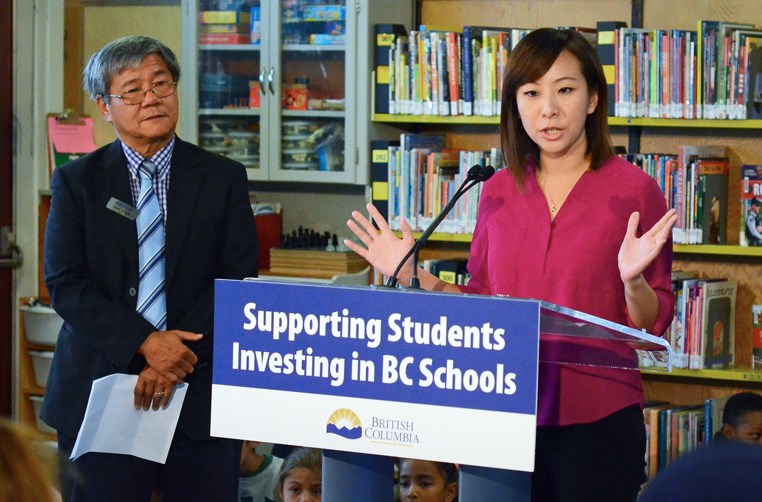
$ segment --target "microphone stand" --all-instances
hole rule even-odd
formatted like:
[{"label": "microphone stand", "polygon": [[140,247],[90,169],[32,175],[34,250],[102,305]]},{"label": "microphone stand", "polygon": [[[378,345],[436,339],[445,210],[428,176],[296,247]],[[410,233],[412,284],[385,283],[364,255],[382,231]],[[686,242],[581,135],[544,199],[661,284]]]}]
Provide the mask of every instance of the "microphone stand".
[{"label": "microphone stand", "polygon": [[470,168],[464,181],[453,196],[431,224],[425,230],[412,247],[399,263],[394,272],[386,281],[385,286],[394,287],[397,285],[397,276],[403,265],[413,255],[413,273],[409,287],[416,289],[420,289],[420,282],[417,275],[418,257],[418,253],[420,249],[441,222],[452,209],[459,198],[474,186],[490,177],[494,174],[494,169],[489,166],[485,168],[477,164]]}]

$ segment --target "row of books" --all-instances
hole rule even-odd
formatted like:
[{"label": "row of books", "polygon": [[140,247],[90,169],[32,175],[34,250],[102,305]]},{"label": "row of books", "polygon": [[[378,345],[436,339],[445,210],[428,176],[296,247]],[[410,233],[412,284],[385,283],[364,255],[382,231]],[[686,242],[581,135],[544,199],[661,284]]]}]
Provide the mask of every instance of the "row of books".
[{"label": "row of books", "polygon": [[726,369],[734,367],[735,355],[735,329],[736,299],[738,287],[737,281],[720,278],[701,278],[693,271],[674,271],[672,275],[673,290],[676,296],[676,313],[672,324],[665,335],[665,339],[669,341],[675,355],[674,366],[678,368],[701,369]]},{"label": "row of books", "polygon": [[[503,167],[501,151],[495,147],[489,151],[464,151],[445,148],[445,136],[440,134],[402,134],[399,142],[383,142],[371,147],[375,165],[372,169],[374,200],[384,201],[380,211],[387,216],[392,228],[398,231],[401,217],[405,217],[415,230],[424,230],[454,194],[473,164],[490,165],[498,169]],[[678,219],[673,230],[673,242],[677,244],[727,244],[729,192],[729,160],[726,147],[709,145],[699,146],[685,145],[678,147],[678,154],[622,154],[628,161],[638,166],[655,179],[663,192],[666,205],[677,210]],[[762,245],[762,219],[759,211],[762,199],[762,165],[742,165],[741,170],[740,196],[741,212],[739,243],[742,247]],[[476,188],[472,193],[465,195],[438,230],[447,233],[471,233],[475,226],[479,192]],[[383,183],[383,188],[375,188],[379,181]]]},{"label": "row of books", "polygon": [[615,116],[623,117],[676,118],[697,119],[695,78],[696,70],[696,32],[677,30],[647,30],[628,28],[616,29],[616,43]]},{"label": "row of books", "polygon": [[725,405],[730,396],[707,399],[702,403],[684,406],[680,406],[661,401],[647,401],[643,411],[647,438],[646,471],[650,479],[681,456],[715,440],[722,427],[722,416]]},{"label": "row of books", "polygon": [[667,206],[676,209],[678,218],[673,230],[673,241],[677,244],[727,244],[728,187],[730,163],[725,146],[678,146],[678,155],[649,153],[645,154],[624,154],[625,159],[638,166],[655,179],[663,192]]},{"label": "row of books", "polygon": [[615,117],[631,117],[694,119],[762,119],[762,32],[749,23],[723,22],[700,20],[697,31],[655,29],[617,28],[614,33],[616,80]]},{"label": "row of books", "polygon": [[[677,244],[727,244],[729,195],[729,178],[730,164],[726,147],[710,145],[698,146],[687,145],[678,147],[678,155],[653,153],[639,154],[623,154],[624,159],[638,166],[655,179],[663,192],[667,206],[676,209],[678,219],[673,229],[673,242]],[[754,164],[740,165],[740,193],[736,203],[740,203],[739,246],[762,246],[762,218],[759,213],[762,202],[762,165]]]},{"label": "row of books", "polygon": [[[399,25],[376,24],[377,41],[375,66],[378,72],[376,90],[376,113],[423,115],[470,115],[493,116],[499,115],[502,80],[511,50],[530,29],[520,28],[476,26],[464,26],[462,32],[435,30],[422,25],[408,33]],[[592,43],[595,39],[595,29],[573,27],[587,35]]]},{"label": "row of books", "polygon": [[[374,204],[377,199],[385,200],[387,221],[393,230],[399,230],[402,217],[406,220],[414,230],[421,231],[426,229],[437,216],[463,183],[470,168],[475,165],[489,165],[497,169],[502,168],[502,152],[496,148],[486,151],[465,151],[445,148],[445,136],[436,134],[401,134],[399,143],[389,143],[383,156],[386,160],[385,173],[379,168],[378,178],[371,179],[374,185],[385,177],[386,194],[380,193],[374,196]],[[438,227],[437,232],[467,234],[474,232],[481,188],[480,184],[461,197],[453,209]],[[374,160],[378,159],[377,144],[372,147]],[[377,206],[381,212],[385,207]]]},{"label": "row of books", "polygon": [[[697,31],[657,29],[651,30],[628,28],[623,21],[600,21],[595,28],[569,27],[584,33],[596,47],[611,87],[609,109],[611,115],[622,117],[697,119],[762,119],[762,32],[750,24],[700,20]],[[464,26],[462,32],[429,29],[424,25],[407,33],[401,25],[379,24],[376,28],[376,113],[423,115],[498,115],[503,74],[513,48],[530,30],[525,28]]]}]

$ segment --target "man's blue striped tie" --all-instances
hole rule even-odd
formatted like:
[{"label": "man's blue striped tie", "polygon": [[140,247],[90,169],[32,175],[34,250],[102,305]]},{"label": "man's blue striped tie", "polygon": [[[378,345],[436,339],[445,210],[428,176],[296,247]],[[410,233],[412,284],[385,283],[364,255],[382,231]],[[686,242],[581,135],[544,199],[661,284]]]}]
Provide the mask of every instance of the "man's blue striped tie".
[{"label": "man's blue striped tie", "polygon": [[137,311],[160,331],[166,331],[166,299],[164,286],[165,276],[165,261],[164,257],[165,243],[164,222],[158,199],[153,187],[152,179],[158,168],[151,162],[145,159],[139,168],[140,188],[138,203],[137,229],[139,252],[139,287],[137,305]]}]

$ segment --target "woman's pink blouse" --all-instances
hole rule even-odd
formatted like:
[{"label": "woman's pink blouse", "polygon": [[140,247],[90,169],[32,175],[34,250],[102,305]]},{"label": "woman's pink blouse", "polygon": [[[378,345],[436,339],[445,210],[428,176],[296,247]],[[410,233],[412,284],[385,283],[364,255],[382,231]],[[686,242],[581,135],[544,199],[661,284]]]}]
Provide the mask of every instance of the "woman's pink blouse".
[{"label": "woman's pink blouse", "polygon": [[[489,295],[505,295],[543,300],[633,327],[628,315],[623,286],[618,267],[618,253],[627,229],[629,216],[637,210],[640,214],[638,236],[652,227],[667,211],[664,197],[654,180],[638,168],[617,157],[611,157],[598,170],[585,172],[571,191],[552,222],[545,198],[531,169],[521,192],[507,169],[499,172],[483,186],[478,219],[471,247],[468,269],[472,277],[468,285],[462,287],[462,292]],[[538,425],[562,425],[593,422],[632,404],[643,405],[643,392],[639,371],[545,362],[570,360],[563,353],[605,349],[631,359],[636,356],[630,348],[611,348],[611,342],[589,341],[566,342],[550,337],[541,337],[538,391]],[[659,312],[651,334],[662,335],[672,320],[675,301],[671,286],[672,242],[670,238],[655,260],[644,272],[644,277],[658,296]]]}]

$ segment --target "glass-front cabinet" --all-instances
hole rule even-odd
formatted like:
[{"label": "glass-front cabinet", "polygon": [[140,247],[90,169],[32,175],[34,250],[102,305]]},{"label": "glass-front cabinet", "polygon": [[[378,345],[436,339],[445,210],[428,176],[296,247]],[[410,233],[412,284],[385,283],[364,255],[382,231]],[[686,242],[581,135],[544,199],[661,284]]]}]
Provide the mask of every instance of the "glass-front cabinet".
[{"label": "glass-front cabinet", "polygon": [[343,0],[183,0],[183,71],[181,97],[183,104],[182,133],[205,148],[246,164],[250,180],[297,181],[337,183],[365,183],[367,177],[358,173],[357,134],[356,100],[358,80],[355,74],[358,58],[357,29],[358,4]]}]

